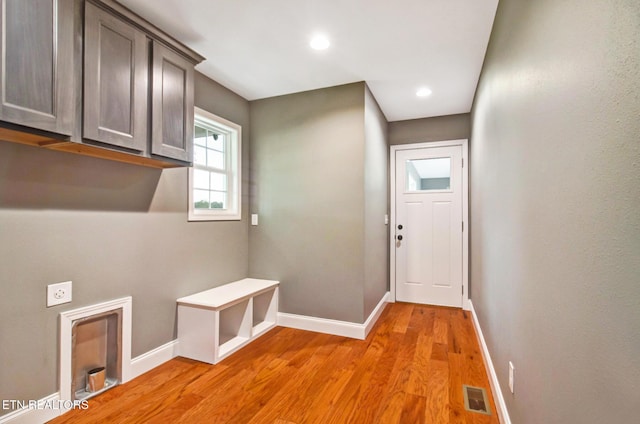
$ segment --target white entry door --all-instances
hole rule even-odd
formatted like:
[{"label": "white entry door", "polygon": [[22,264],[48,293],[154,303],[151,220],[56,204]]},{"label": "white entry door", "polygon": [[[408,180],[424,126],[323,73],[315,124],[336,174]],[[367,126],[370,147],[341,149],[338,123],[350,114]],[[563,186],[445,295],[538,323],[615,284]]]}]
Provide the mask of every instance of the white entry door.
[{"label": "white entry door", "polygon": [[420,148],[395,151],[395,240],[395,277],[396,299],[400,301],[456,307],[462,307],[463,270],[463,158],[461,145]]}]

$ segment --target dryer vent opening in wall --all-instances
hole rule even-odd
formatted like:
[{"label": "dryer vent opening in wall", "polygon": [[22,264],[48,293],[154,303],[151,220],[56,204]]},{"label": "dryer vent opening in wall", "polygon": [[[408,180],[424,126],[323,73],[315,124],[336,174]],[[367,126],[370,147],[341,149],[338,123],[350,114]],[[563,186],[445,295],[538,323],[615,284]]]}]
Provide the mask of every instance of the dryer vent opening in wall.
[{"label": "dryer vent opening in wall", "polygon": [[465,409],[468,411],[482,413],[487,415],[491,414],[489,403],[487,398],[485,389],[471,386],[463,385],[463,390]]},{"label": "dryer vent opening in wall", "polygon": [[130,379],[131,355],[131,321],[132,301],[131,297],[125,297],[60,313],[59,358],[59,389],[60,399],[64,401],[85,400]]},{"label": "dryer vent opening in wall", "polygon": [[121,381],[122,364],[122,308],[120,308],[72,321],[72,387],[71,391],[73,400],[83,400],[96,395],[116,385]]}]

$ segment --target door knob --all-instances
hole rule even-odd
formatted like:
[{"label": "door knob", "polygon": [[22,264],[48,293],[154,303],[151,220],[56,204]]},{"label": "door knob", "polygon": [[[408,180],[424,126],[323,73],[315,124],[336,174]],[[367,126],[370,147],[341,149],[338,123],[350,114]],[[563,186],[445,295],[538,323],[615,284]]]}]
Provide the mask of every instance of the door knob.
[{"label": "door knob", "polygon": [[404,229],[403,228],[403,225],[400,224],[400,226],[399,224],[397,228],[400,230]]},{"label": "door knob", "polygon": [[397,240],[401,241],[403,238],[403,236],[402,235],[398,235],[397,238]]}]

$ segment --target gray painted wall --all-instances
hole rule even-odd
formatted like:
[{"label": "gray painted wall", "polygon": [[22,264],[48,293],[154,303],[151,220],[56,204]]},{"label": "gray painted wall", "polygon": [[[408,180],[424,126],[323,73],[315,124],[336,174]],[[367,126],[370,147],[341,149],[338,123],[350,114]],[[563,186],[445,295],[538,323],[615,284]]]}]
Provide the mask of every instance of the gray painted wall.
[{"label": "gray painted wall", "polygon": [[[637,1],[613,0],[606,2],[501,0],[473,109],[471,148],[471,270],[472,298],[514,423],[620,423],[637,422],[640,391],[640,109],[640,5]],[[510,359],[516,366],[515,395],[508,391],[507,364]]]},{"label": "gray painted wall", "polygon": [[[365,202],[367,198],[380,210],[380,191],[365,194],[366,163],[379,163],[382,125],[375,129],[377,116],[373,116],[370,157],[365,155],[365,83],[340,86],[251,102],[251,182],[251,213],[259,213],[259,226],[250,227],[250,275],[259,278],[271,278],[281,281],[280,310],[284,312],[360,323],[364,321],[365,271]],[[371,288],[365,291],[373,297],[381,280],[376,279]],[[371,257],[380,255],[378,248],[371,251]],[[370,175],[377,181],[380,175]],[[377,238],[379,230],[370,237]]]},{"label": "gray painted wall", "polygon": [[364,319],[368,317],[389,288],[389,250],[389,231],[383,217],[388,213],[388,159],[389,155],[388,138],[388,124],[377,102],[365,84],[364,103],[364,127],[365,131],[364,162],[364,188],[365,192],[364,221],[365,230],[364,249],[365,260],[364,269]]},{"label": "gray painted wall", "polygon": [[392,145],[439,141],[459,139],[469,139],[471,132],[471,128],[470,113],[461,114],[391,122],[388,129],[389,135],[389,143]]},{"label": "gray painted wall", "polygon": [[[248,275],[248,221],[187,223],[187,169],[157,170],[4,142],[0,142],[0,283],[3,293],[0,303],[0,399],[40,399],[57,391],[57,341],[59,312],[128,295],[133,295],[133,333],[132,356],[137,356],[174,339],[176,335],[176,298]],[[196,105],[243,125],[243,156],[248,160],[249,112],[248,102],[207,78],[197,74],[195,96]],[[44,307],[47,284],[73,280],[73,303],[49,308]],[[243,200],[243,218],[248,214],[248,195]]]}]

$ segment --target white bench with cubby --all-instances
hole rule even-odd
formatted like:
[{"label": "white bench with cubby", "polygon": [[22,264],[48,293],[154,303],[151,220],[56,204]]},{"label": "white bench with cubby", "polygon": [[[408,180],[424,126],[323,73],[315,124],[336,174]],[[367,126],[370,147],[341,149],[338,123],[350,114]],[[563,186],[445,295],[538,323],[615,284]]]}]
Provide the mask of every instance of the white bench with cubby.
[{"label": "white bench with cubby", "polygon": [[276,326],[278,306],[278,281],[247,278],[178,299],[178,347],[180,356],[209,363],[215,364],[269,330]]}]

